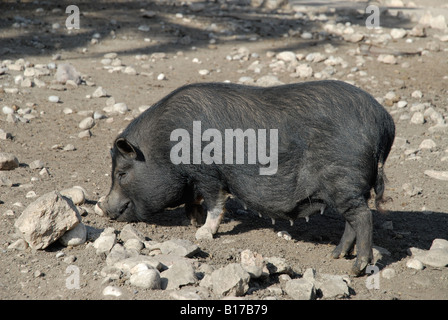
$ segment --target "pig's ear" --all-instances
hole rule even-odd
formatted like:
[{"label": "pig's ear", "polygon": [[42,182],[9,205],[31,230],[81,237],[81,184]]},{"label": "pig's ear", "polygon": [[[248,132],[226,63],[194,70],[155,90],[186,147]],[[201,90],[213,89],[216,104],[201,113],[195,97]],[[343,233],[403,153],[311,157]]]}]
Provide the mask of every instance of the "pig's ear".
[{"label": "pig's ear", "polygon": [[123,156],[134,159],[138,156],[137,155],[135,148],[124,138],[120,138],[116,140],[115,144],[118,150]]}]

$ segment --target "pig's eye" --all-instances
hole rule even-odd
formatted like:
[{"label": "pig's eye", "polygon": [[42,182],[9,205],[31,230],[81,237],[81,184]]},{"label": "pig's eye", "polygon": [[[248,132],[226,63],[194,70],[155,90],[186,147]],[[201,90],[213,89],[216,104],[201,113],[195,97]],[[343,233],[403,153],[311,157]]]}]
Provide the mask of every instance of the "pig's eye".
[{"label": "pig's eye", "polygon": [[127,173],[125,172],[118,172],[117,175],[120,182],[126,177]]}]

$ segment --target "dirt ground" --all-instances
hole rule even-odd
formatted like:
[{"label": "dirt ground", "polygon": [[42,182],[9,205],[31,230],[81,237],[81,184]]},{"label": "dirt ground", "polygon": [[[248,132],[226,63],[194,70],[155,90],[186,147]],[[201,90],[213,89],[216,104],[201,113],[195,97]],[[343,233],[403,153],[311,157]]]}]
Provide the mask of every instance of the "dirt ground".
[{"label": "dirt ground", "polygon": [[[332,78],[351,82],[385,102],[383,97],[392,90],[409,104],[405,108],[386,106],[397,124],[396,136],[408,140],[405,148],[394,146],[386,164],[387,184],[386,195],[392,199],[384,207],[389,211],[384,214],[374,211],[374,244],[391,252],[375,263],[380,269],[393,268],[396,274],[389,279],[381,276],[379,289],[368,289],[365,277],[350,277],[351,300],[390,299],[418,300],[425,299],[448,299],[448,268],[427,267],[419,271],[406,267],[409,247],[428,249],[435,238],[448,239],[448,182],[432,178],[424,174],[424,170],[448,170],[448,142],[447,130],[430,133],[431,123],[410,124],[411,104],[429,102],[434,109],[448,118],[448,42],[439,41],[434,35],[445,35],[444,31],[427,27],[425,37],[409,37],[378,45],[386,50],[413,52],[426,48],[428,42],[437,41],[440,50],[429,50],[424,54],[399,55],[397,64],[380,63],[375,55],[363,56],[365,62],[358,67],[355,51],[363,41],[356,43],[322,33],[328,20],[335,19],[367,34],[377,32],[365,28],[366,14],[340,7],[335,10],[321,1],[312,2],[300,16],[288,6],[273,10],[237,5],[233,2],[205,2],[205,7],[195,8],[177,1],[128,1],[75,1],[80,9],[80,29],[69,32],[65,27],[67,1],[0,1],[0,61],[23,59],[33,64],[70,63],[83,75],[85,82],[74,89],[64,85],[61,91],[49,88],[55,73],[39,78],[47,83],[46,87],[22,87],[14,84],[14,77],[24,72],[8,71],[0,76],[0,106],[32,107],[35,117],[28,122],[9,123],[4,113],[0,114],[0,128],[12,135],[12,139],[0,140],[0,151],[14,154],[19,159],[20,167],[0,174],[12,181],[12,186],[0,186],[0,299],[113,299],[101,293],[106,285],[100,272],[105,263],[87,243],[76,247],[64,247],[57,243],[42,251],[6,249],[16,239],[14,221],[35,198],[26,197],[31,190],[39,196],[51,191],[81,186],[88,192],[88,200],[82,222],[95,232],[110,226],[120,231],[125,224],[96,215],[93,209],[97,200],[109,191],[111,164],[109,150],[115,137],[138,112],[140,105],[151,105],[179,86],[194,82],[227,81],[237,82],[243,76],[258,78],[272,73],[285,83],[314,80],[290,77],[288,71],[273,71],[269,66],[272,59],[268,52],[292,51],[304,55],[314,52],[341,57],[349,64],[345,67],[337,66]],[[251,213],[243,214],[231,201],[228,212],[214,241],[196,241],[194,227],[186,223],[182,208],[155,215],[152,223],[132,224],[148,238],[157,241],[179,238],[197,243],[201,250],[196,262],[219,266],[239,261],[241,250],[249,249],[263,255],[285,258],[299,275],[311,266],[319,273],[347,275],[354,258],[334,260],[328,257],[342,235],[344,222],[340,216],[330,214],[312,216],[307,224],[302,218],[292,228],[287,221],[278,221],[276,225]],[[388,34],[392,28],[412,29],[418,22],[407,15],[418,11],[409,9],[408,1],[403,1],[405,15],[397,14],[401,7],[392,6],[382,14],[381,31]],[[114,282],[124,292],[120,299],[173,299],[167,291],[137,289],[125,283]],[[85,98],[101,85],[115,101],[126,103],[131,111],[123,115],[109,115],[103,111],[107,98]],[[87,110],[104,112],[109,118],[96,121],[90,138],[80,140],[78,123],[86,116],[78,113]],[[116,52],[124,65],[132,66],[138,73],[109,72],[101,62],[106,53]],[[266,288],[280,280],[272,276],[266,281],[251,282],[251,291],[244,299],[261,299],[272,296]],[[71,289],[66,286],[69,264],[80,269],[80,289]],[[405,154],[405,150],[418,147],[424,139],[433,139],[436,148],[419,150],[415,158]],[[29,166],[34,160],[42,160],[50,174],[42,176]],[[229,61],[241,47],[246,47],[252,56]],[[264,65],[258,74],[247,69],[256,59]],[[70,264],[55,255],[60,251],[76,258]],[[407,182],[420,190],[411,196],[402,187]],[[276,235],[280,231],[288,231],[293,240],[286,240]],[[59,95],[61,102],[56,104],[48,101],[50,95]],[[432,1],[433,8],[443,10],[443,1]],[[18,86],[20,92],[13,94],[1,89]],[[424,12],[423,2],[414,1],[419,13]],[[307,31],[313,34],[313,39],[303,39],[300,35]],[[411,97],[415,89],[424,93],[422,98]],[[327,19],[304,19],[324,13]],[[312,63],[313,70],[320,71],[325,65]],[[334,53],[326,53],[329,43],[335,49]],[[74,145],[75,150],[63,151],[68,144]],[[353,2],[353,8],[363,7],[364,3]],[[156,79],[161,72],[167,77],[164,81]],[[64,115],[63,108],[71,108],[73,113]],[[149,31],[138,30],[139,26],[149,26]],[[203,69],[210,71],[205,76],[198,73]],[[60,60],[53,60],[55,54],[60,54]],[[144,16],[142,10],[154,12]]]}]

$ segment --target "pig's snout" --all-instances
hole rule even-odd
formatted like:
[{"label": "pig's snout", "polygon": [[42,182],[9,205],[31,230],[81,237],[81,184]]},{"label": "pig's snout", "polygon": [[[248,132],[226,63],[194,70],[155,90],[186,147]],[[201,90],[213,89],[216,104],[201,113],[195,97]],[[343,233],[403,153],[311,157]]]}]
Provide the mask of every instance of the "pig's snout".
[{"label": "pig's snout", "polygon": [[105,199],[100,199],[97,204],[99,208],[103,211],[106,216],[112,219],[122,220],[126,220],[126,217],[131,209],[132,205],[131,201],[128,199],[115,199],[109,195],[104,198]]}]

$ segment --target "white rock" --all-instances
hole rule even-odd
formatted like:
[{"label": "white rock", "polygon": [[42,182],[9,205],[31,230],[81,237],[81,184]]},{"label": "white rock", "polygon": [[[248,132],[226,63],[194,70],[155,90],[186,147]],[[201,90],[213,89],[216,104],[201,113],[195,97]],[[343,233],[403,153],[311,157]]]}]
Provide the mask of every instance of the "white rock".
[{"label": "white rock", "polygon": [[398,108],[402,108],[406,107],[408,103],[406,102],[408,101],[401,100],[397,102],[397,106]]},{"label": "white rock", "polygon": [[318,274],[318,275],[314,284],[316,288],[320,290],[324,298],[330,299],[335,298],[341,298],[349,296],[349,288],[345,278],[339,275],[325,274]]},{"label": "white rock", "polygon": [[51,102],[56,103],[58,103],[60,100],[58,96],[51,95],[53,96],[49,96],[48,100]]},{"label": "white rock", "polygon": [[0,152],[0,171],[3,170],[14,170],[14,169],[19,167],[19,162],[17,158],[17,157],[10,153]]},{"label": "white rock", "polygon": [[424,116],[422,112],[415,112],[412,117],[410,121],[413,124],[423,124],[425,121]]},{"label": "white rock", "polygon": [[147,25],[140,25],[138,28],[139,31],[146,32],[150,31],[150,27]]},{"label": "white rock", "polygon": [[393,28],[390,33],[393,39],[400,39],[405,37],[407,33],[407,31],[405,29],[401,28]]},{"label": "white rock", "polygon": [[111,296],[118,297],[122,296],[123,293],[122,293],[121,289],[115,286],[107,286],[103,289],[102,294],[105,296]]},{"label": "white rock", "polygon": [[44,249],[49,245],[58,239],[69,230],[73,229],[76,225],[80,223],[81,218],[76,208],[72,202],[57,192],[53,191],[42,196],[29,205],[15,222],[15,226],[22,236],[33,249]]},{"label": "white rock", "polygon": [[61,191],[60,190],[60,194],[71,199],[75,205],[79,205],[84,203],[85,199],[85,192],[80,188],[72,187],[74,188],[65,189]]},{"label": "white rock", "polygon": [[137,287],[148,289],[160,289],[161,287],[161,279],[159,271],[155,269],[151,268],[152,269],[143,270],[137,273],[131,275],[130,280],[130,284]]},{"label": "white rock", "polygon": [[199,74],[203,76],[211,74],[210,73],[210,71],[206,69],[202,69],[198,71]]},{"label": "white rock", "polygon": [[[136,239],[140,241],[140,242],[144,242],[145,240],[145,236],[142,234],[130,224],[126,224],[123,228],[120,233],[120,239],[124,242],[126,242],[131,239]],[[103,200],[101,199],[106,197],[101,197],[99,201],[101,201]]]},{"label": "white rock", "polygon": [[115,244],[116,243],[116,239],[115,230],[110,227],[105,229],[95,241],[94,240],[93,246],[96,250],[96,253],[99,255],[108,254]]},{"label": "white rock", "polygon": [[279,80],[276,76],[271,75],[267,75],[258,79],[256,82],[257,85],[265,87],[272,86],[280,85],[285,84]]},{"label": "white rock", "polygon": [[433,17],[431,18],[430,23],[430,27],[434,29],[439,29],[444,30],[448,27],[447,26],[446,20],[444,15],[439,15],[435,17]]},{"label": "white rock", "polygon": [[162,80],[166,80],[166,78],[165,74],[162,73],[157,76],[157,80],[162,81]]},{"label": "white rock", "polygon": [[73,65],[69,64],[59,64],[55,75],[56,81],[60,82],[60,83],[64,84],[69,80],[73,80],[78,86],[81,82],[81,76],[79,72],[75,69]]},{"label": "white rock", "polygon": [[311,300],[315,299],[316,292],[314,284],[306,279],[301,278],[299,279],[293,279],[286,282],[285,287],[286,292],[292,299],[297,300]]},{"label": "white rock", "polygon": [[430,248],[430,250],[435,249],[448,249],[448,240],[444,239],[434,239]]},{"label": "white rock", "polygon": [[445,181],[448,181],[448,171],[442,171],[430,170],[426,170],[425,169],[424,174],[432,178]]},{"label": "white rock", "polygon": [[423,93],[419,90],[416,90],[412,92],[411,96],[414,98],[421,98],[423,97]]},{"label": "white rock", "polygon": [[136,70],[134,70],[136,69],[130,66],[128,66],[124,69],[123,73],[130,75],[136,75],[138,74]]},{"label": "white rock", "polygon": [[10,107],[6,106],[5,105],[2,109],[2,112],[5,114],[14,114],[14,109]]},{"label": "white rock", "polygon": [[390,279],[396,276],[396,272],[395,269],[391,268],[387,268],[383,269],[381,273],[382,277],[386,279]]},{"label": "white rock", "polygon": [[419,149],[434,149],[436,147],[436,143],[431,139],[424,139],[419,146]]},{"label": "white rock", "polygon": [[91,117],[87,117],[81,121],[78,126],[79,128],[83,130],[87,130],[93,128],[95,124],[95,120]]},{"label": "white rock", "polygon": [[291,62],[296,61],[296,56],[294,52],[290,51],[285,51],[278,53],[276,56],[277,59],[286,62]]},{"label": "white rock", "polygon": [[191,257],[196,254],[199,250],[199,247],[195,244],[187,240],[181,239],[174,239],[163,242],[159,245],[159,249],[161,250],[163,254],[172,254],[185,257]]},{"label": "white rock", "polygon": [[92,97],[96,98],[103,97],[107,97],[107,93],[105,89],[104,90],[101,86],[99,87],[93,92]]},{"label": "white rock", "polygon": [[424,268],[424,266],[422,262],[416,259],[410,259],[406,262],[406,266],[409,268],[419,270],[423,270]]},{"label": "white rock", "polygon": [[265,267],[264,259],[263,259],[262,255],[252,251],[248,249],[247,249],[241,252],[241,264],[244,270],[248,272],[250,274],[251,278],[259,278],[262,274]]},{"label": "white rock", "polygon": [[83,244],[86,242],[87,235],[87,231],[86,226],[82,223],[80,223],[72,229],[63,234],[59,240],[60,243],[65,246],[75,246]]},{"label": "white rock", "polygon": [[144,243],[137,239],[128,239],[124,244],[125,249],[128,250],[134,250],[138,252],[140,252],[144,247]]},{"label": "white rock", "polygon": [[414,258],[420,261],[425,265],[426,265],[439,268],[444,267],[448,265],[448,249],[444,249],[436,248],[435,249],[425,250],[421,250],[420,252],[413,254]]},{"label": "white rock", "polygon": [[167,270],[161,273],[162,283],[161,285],[162,289],[170,290],[179,288],[182,286],[193,284],[197,282],[198,280],[195,273],[194,269],[192,265],[189,261],[184,260],[180,260],[175,263]]},{"label": "white rock", "polygon": [[277,234],[278,237],[285,238],[283,239],[290,241],[288,240],[292,240],[292,238],[290,234],[286,231],[279,231]]},{"label": "white rock", "polygon": [[218,295],[243,296],[249,288],[250,275],[243,268],[240,264],[233,263],[226,266],[216,270],[212,272],[211,276],[211,280],[214,293]]},{"label": "white rock", "polygon": [[124,103],[117,103],[113,105],[113,111],[118,113],[120,114],[124,114],[129,110],[126,104]]},{"label": "white rock", "polygon": [[387,64],[397,64],[397,59],[394,55],[388,54],[380,54],[377,59],[380,62]]},{"label": "white rock", "polygon": [[307,78],[312,76],[313,72],[313,71],[312,67],[306,64],[302,64],[298,66],[297,66],[295,70],[296,74],[301,78]]}]

